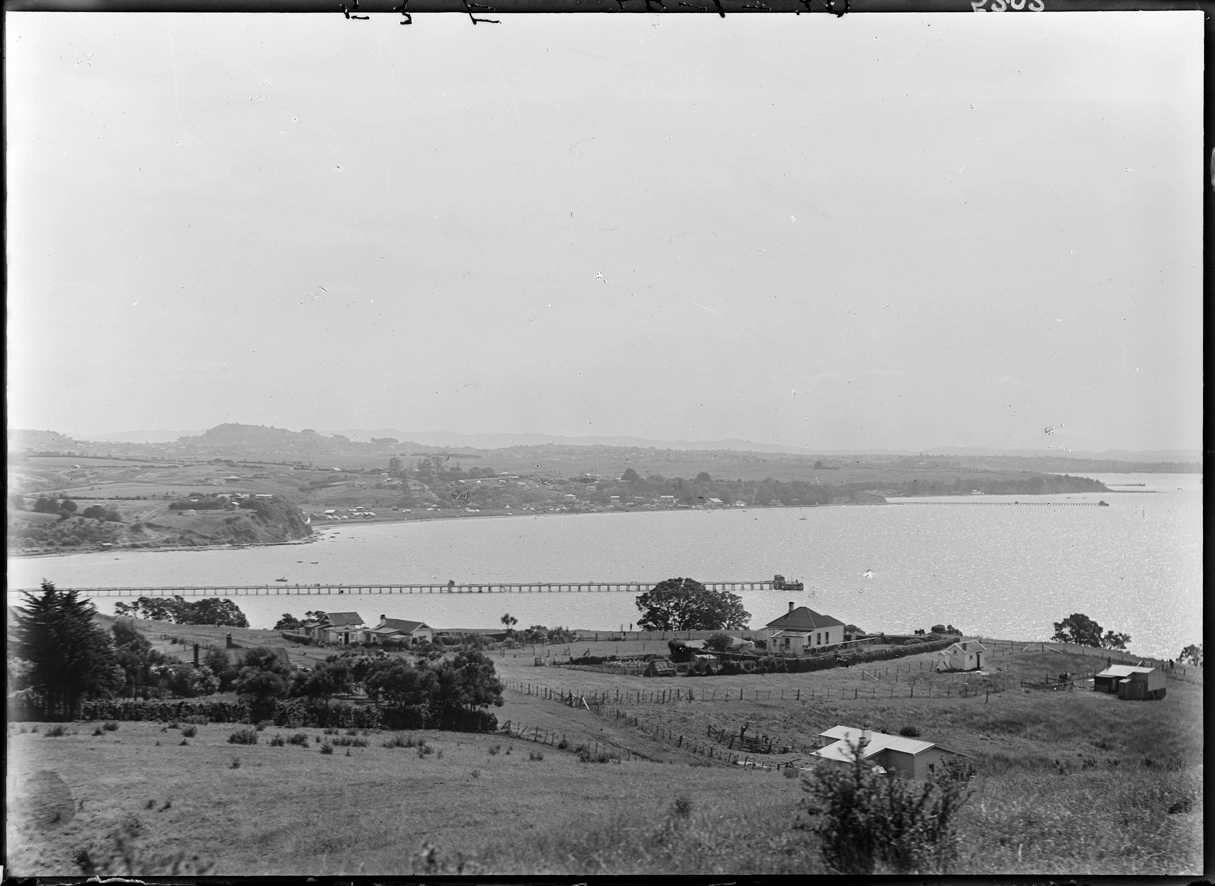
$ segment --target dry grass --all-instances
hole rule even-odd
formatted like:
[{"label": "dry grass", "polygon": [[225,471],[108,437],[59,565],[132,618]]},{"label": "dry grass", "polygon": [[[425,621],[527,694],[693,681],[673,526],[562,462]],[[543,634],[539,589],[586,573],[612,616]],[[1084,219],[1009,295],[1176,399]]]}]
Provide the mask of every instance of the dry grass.
[{"label": "dry grass", "polygon": [[[216,864],[216,874],[643,874],[661,872],[718,874],[823,872],[814,836],[795,827],[804,797],[798,779],[722,766],[687,766],[702,760],[615,719],[512,691],[497,716],[569,735],[568,751],[495,735],[404,733],[435,748],[431,755],[384,746],[391,733],[371,734],[368,745],[329,755],[317,753],[323,731],[308,728],[309,746],[242,745],[239,769],[232,768],[231,725],[202,728],[187,746],[163,742],[159,724],[123,723],[119,731],[91,735],[93,724],[77,724],[50,742],[26,723],[9,727],[10,774],[55,773],[79,807],[69,820],[9,819],[9,865],[16,874],[76,875],[73,851],[98,843],[132,814],[140,818],[139,846],[148,858],[168,858],[183,851]],[[735,687],[749,700],[631,705],[630,710],[705,742],[707,725],[803,739],[839,723],[897,730],[911,724],[927,739],[972,755],[978,770],[974,796],[958,818],[962,852],[956,872],[982,874],[1184,874],[1202,869],[1202,683],[1170,680],[1168,698],[1158,702],[1124,702],[1092,691],[1046,692],[1011,690],[989,698],[888,698],[799,702],[750,699],[756,689],[847,687],[861,679],[855,671],[701,679],[642,679],[530,666],[531,659],[493,656],[501,672],[561,689]],[[572,749],[591,741],[672,762],[579,763]],[[996,659],[1009,676],[1071,669],[1058,655],[1032,652]]]}]

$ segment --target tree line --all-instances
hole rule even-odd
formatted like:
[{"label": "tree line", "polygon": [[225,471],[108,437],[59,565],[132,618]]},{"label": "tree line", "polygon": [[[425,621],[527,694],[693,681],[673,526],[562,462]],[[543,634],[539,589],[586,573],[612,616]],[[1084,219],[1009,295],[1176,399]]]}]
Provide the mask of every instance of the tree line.
[{"label": "tree line", "polygon": [[[8,681],[18,700],[45,720],[77,719],[86,700],[125,698],[151,701],[168,697],[191,698],[234,690],[254,723],[273,718],[284,701],[305,705],[298,715],[310,719],[309,706],[327,709],[333,698],[363,686],[383,722],[420,728],[491,730],[496,721],[486,709],[502,705],[502,688],[491,660],[476,650],[462,650],[451,659],[436,653],[420,660],[334,655],[313,670],[293,669],[278,652],[257,646],[238,655],[210,647],[196,667],[160,652],[128,621],[118,620],[108,632],[95,624],[96,607],[74,590],[60,590],[46,580],[38,593],[25,592],[25,605],[15,610],[14,643],[9,646]],[[127,609],[143,613],[145,606],[175,622],[200,608],[176,598],[167,601],[142,598]],[[199,604],[232,604],[208,597]]]}]

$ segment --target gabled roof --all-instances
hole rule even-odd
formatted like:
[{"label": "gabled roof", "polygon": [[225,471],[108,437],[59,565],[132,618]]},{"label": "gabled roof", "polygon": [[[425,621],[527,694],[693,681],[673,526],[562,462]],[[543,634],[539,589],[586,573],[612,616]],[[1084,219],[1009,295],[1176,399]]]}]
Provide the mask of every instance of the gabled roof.
[{"label": "gabled roof", "polygon": [[1096,675],[1099,677],[1107,677],[1126,678],[1135,673],[1151,673],[1155,668],[1141,666],[1119,665],[1111,665]]},{"label": "gabled roof", "polygon": [[950,655],[960,653],[982,653],[987,651],[985,646],[977,641],[970,640],[955,642],[945,649],[939,652],[943,655]]},{"label": "gabled roof", "polygon": [[803,631],[821,630],[833,626],[844,626],[843,622],[828,615],[820,614],[802,605],[767,624],[767,628],[788,629]]},{"label": "gabled roof", "polygon": [[868,743],[862,755],[863,759],[887,749],[908,753],[913,755],[935,747],[934,743],[910,738],[869,731],[840,725],[819,734],[825,737],[837,739],[836,743],[820,750],[838,747],[844,751],[846,760],[851,760],[850,747],[862,737],[868,739]]},{"label": "gabled roof", "polygon": [[331,627],[341,627],[363,625],[363,619],[355,612],[331,612],[326,614],[323,620]]},{"label": "gabled roof", "polygon": [[420,628],[431,628],[423,622],[409,620],[389,618],[382,618],[379,627],[382,628],[390,628],[405,633],[411,633]]}]

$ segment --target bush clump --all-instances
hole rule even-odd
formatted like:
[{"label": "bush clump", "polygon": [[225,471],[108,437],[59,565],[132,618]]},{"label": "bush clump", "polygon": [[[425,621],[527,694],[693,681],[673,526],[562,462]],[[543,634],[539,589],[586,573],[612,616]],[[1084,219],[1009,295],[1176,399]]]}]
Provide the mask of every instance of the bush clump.
[{"label": "bush clump", "polygon": [[184,737],[194,737],[197,733],[197,725],[190,724],[182,728],[181,732]]},{"label": "bush clump", "polygon": [[298,732],[289,737],[287,740],[288,744],[304,747],[308,747],[309,743],[309,736],[303,732]]},{"label": "bush clump", "polygon": [[914,738],[918,738],[921,734],[920,730],[915,725],[905,725],[899,729],[899,735],[905,737]]},{"label": "bush clump", "polygon": [[102,728],[106,731],[112,732],[119,729],[119,724],[114,721],[108,721],[103,724]]},{"label": "bush clump", "polygon": [[269,740],[269,745],[273,747],[282,747],[286,745],[286,741],[281,733],[277,733]]},{"label": "bush clump", "polygon": [[816,767],[803,785],[809,795],[808,813],[817,819],[812,831],[819,836],[822,859],[832,870],[844,874],[873,874],[880,864],[886,873],[946,873],[958,854],[955,826],[956,815],[971,793],[965,781],[940,776],[923,783],[877,773],[862,757],[864,739],[853,749],[854,761],[848,769],[826,766]]},{"label": "bush clump", "polygon": [[323,754],[329,755],[333,754],[334,746],[328,741],[324,741],[320,748],[320,752]]},{"label": "bush clump", "polygon": [[248,728],[237,730],[231,733],[228,738],[228,743],[248,745],[254,745],[258,743],[259,739],[259,735],[256,729]]}]

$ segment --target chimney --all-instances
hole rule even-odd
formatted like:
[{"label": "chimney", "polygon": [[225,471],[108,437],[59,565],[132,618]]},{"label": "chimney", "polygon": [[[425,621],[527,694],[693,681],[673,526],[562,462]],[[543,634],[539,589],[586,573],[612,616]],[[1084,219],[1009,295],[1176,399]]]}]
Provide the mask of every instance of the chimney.
[{"label": "chimney", "polygon": [[381,614],[380,619],[381,623],[385,622],[386,620],[386,615]]},{"label": "chimney", "polygon": [[794,609],[794,603],[793,601],[789,601],[788,606],[788,613],[792,613]]}]

